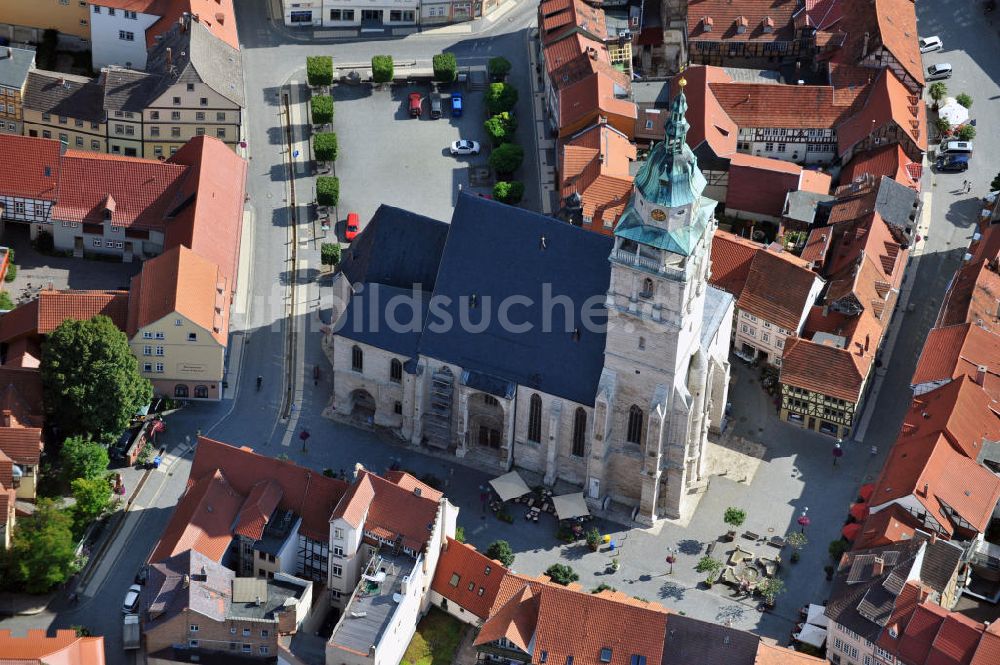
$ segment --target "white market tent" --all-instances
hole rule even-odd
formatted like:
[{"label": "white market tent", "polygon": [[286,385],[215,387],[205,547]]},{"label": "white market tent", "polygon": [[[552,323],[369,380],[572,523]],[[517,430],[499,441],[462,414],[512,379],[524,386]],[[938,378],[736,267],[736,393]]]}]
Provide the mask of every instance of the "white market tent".
[{"label": "white market tent", "polygon": [[807,617],[807,623],[823,628],[829,627],[828,626],[829,621],[824,612],[826,608],[823,606],[814,604],[810,604],[808,608]]},{"label": "white market tent", "polygon": [[583,496],[583,492],[568,494],[551,497],[556,514],[560,520],[569,519],[589,515],[589,511]]},{"label": "white market tent", "polygon": [[948,97],[943,105],[938,108],[938,116],[947,120],[953,126],[960,125],[968,121],[970,115],[969,110],[957,102],[955,98]]},{"label": "white market tent", "polygon": [[499,497],[501,501],[505,502],[528,494],[530,490],[526,484],[516,471],[512,471],[508,473],[491,480],[490,484]]},{"label": "white market tent", "polygon": [[798,634],[793,634],[793,638],[799,641],[816,647],[821,648],[826,640],[827,632],[825,629],[806,623]]}]

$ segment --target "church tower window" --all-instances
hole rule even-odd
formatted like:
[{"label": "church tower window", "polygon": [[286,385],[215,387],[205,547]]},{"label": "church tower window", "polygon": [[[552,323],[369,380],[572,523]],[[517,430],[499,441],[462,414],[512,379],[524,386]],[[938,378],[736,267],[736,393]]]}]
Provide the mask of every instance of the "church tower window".
[{"label": "church tower window", "polygon": [[587,421],[587,416],[586,411],[582,408],[577,408],[574,417],[574,425],[572,445],[572,453],[574,456],[583,457],[585,450],[585,444]]},{"label": "church tower window", "polygon": [[527,436],[528,440],[537,443],[541,441],[541,418],[542,402],[539,394],[532,394],[530,401],[528,428],[528,432]]},{"label": "church tower window", "polygon": [[643,287],[640,293],[640,297],[647,299],[652,298],[655,293],[655,284],[651,278],[645,278],[643,281]]},{"label": "church tower window", "polygon": [[626,440],[630,443],[641,445],[642,441],[642,436],[644,413],[638,406],[633,404],[629,410],[627,433]]}]

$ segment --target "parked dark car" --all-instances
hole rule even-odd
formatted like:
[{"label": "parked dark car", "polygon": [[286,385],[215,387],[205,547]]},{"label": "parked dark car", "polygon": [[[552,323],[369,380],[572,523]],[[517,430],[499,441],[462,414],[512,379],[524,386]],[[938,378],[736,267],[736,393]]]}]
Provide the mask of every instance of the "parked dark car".
[{"label": "parked dark car", "polygon": [[943,172],[963,172],[967,170],[969,165],[969,155],[963,154],[955,154],[939,158],[936,164],[937,170]]}]

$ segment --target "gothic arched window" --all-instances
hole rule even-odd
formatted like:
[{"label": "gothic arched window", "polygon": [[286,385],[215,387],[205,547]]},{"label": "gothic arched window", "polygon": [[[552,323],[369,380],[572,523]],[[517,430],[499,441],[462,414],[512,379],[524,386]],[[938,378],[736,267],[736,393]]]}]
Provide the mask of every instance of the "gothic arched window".
[{"label": "gothic arched window", "polygon": [[644,298],[651,298],[655,293],[655,286],[653,280],[650,278],[645,278],[643,281],[643,287],[640,296]]},{"label": "gothic arched window", "polygon": [[642,444],[642,436],[644,413],[637,405],[632,405],[629,410],[627,432],[626,440],[631,443],[638,444]]},{"label": "gothic arched window", "polygon": [[584,456],[585,450],[585,445],[587,422],[587,416],[586,411],[582,408],[577,408],[574,418],[574,424],[572,444],[572,454],[579,457]]},{"label": "gothic arched window", "polygon": [[352,347],[352,370],[356,372],[363,372],[363,352],[361,348],[356,345]]},{"label": "gothic arched window", "polygon": [[542,402],[539,394],[533,394],[530,399],[529,417],[528,426],[528,432],[527,436],[528,440],[536,443],[541,441],[541,420]]},{"label": "gothic arched window", "polygon": [[390,367],[390,380],[395,383],[401,383],[402,379],[403,366],[400,360],[394,358],[391,360]]}]

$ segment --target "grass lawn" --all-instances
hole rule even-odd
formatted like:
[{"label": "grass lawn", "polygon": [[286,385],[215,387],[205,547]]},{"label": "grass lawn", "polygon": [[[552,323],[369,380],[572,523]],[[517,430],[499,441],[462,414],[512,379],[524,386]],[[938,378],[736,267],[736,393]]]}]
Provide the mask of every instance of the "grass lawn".
[{"label": "grass lawn", "polygon": [[417,626],[416,632],[402,658],[401,665],[451,665],[465,631],[465,626],[439,609],[433,607]]}]

